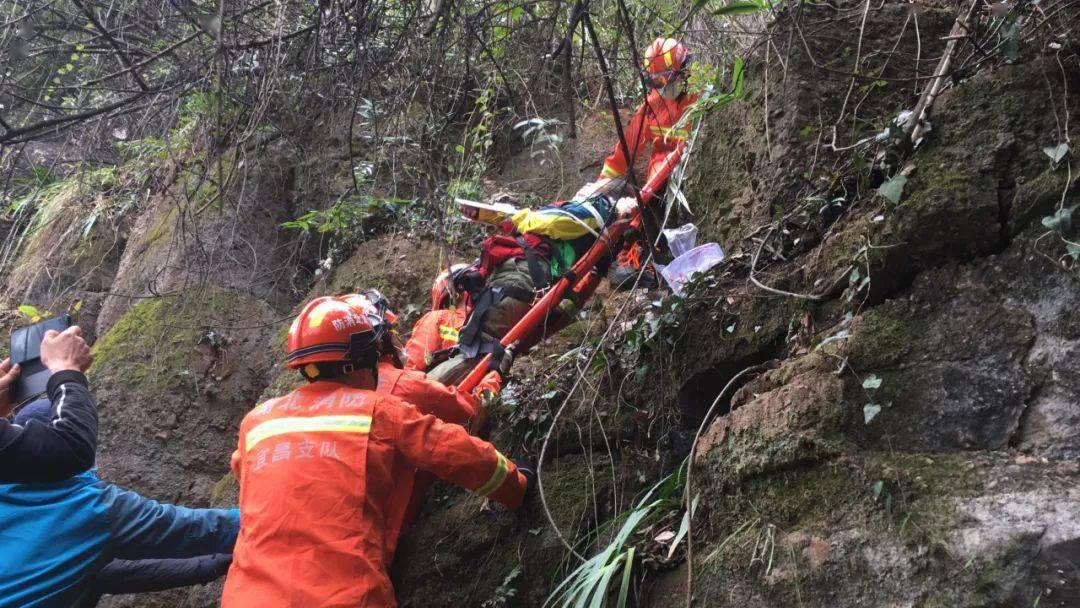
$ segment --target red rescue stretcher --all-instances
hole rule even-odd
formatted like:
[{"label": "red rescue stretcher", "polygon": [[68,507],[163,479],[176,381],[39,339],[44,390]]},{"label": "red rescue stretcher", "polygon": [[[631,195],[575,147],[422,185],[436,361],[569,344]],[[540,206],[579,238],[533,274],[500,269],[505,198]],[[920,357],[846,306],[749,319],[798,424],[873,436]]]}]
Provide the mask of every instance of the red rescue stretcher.
[{"label": "red rescue stretcher", "polygon": [[[640,190],[640,205],[607,226],[587,252],[578,259],[569,271],[562,275],[559,279],[504,336],[500,341],[504,348],[528,337],[545,323],[550,312],[558,306],[569,288],[584,293],[591,293],[591,288],[587,284],[590,280],[589,273],[605,255],[615,255],[621,246],[621,239],[624,232],[631,227],[638,228],[641,223],[641,207],[650,203],[663,188],[672,172],[681,160],[684,145],[680,144],[677,148],[668,154],[649,180]],[[470,393],[488,372],[492,356],[488,353],[457,386],[459,391]]]}]

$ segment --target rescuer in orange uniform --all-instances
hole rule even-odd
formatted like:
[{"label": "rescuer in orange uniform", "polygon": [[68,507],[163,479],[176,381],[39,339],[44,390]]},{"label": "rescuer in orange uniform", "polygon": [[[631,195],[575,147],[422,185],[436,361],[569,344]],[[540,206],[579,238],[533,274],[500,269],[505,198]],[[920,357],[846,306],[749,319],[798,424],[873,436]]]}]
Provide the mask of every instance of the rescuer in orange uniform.
[{"label": "rescuer in orange uniform", "polygon": [[[651,142],[651,154],[645,179],[637,181],[639,187],[654,175],[668,154],[689,137],[687,125],[676,126],[689,106],[697,100],[697,96],[686,91],[686,77],[690,59],[687,48],[680,42],[671,38],[658,38],[651,43],[644,55],[643,77],[650,90],[641,106],[637,109],[624,134],[629,153],[629,161],[620,142],[616,142],[613,152],[606,159],[600,175],[601,180],[624,179],[629,165],[634,163],[642,149]],[[609,275],[614,286],[623,287],[631,283],[641,266],[644,255],[639,241],[631,241],[618,255]],[[642,277],[647,286],[655,285],[656,279],[651,273]]]},{"label": "rescuer in orange uniform", "polygon": [[456,264],[437,276],[432,287],[432,309],[421,317],[414,326],[411,334],[405,345],[405,369],[427,371],[440,361],[436,360],[439,353],[448,353],[450,349],[458,345],[460,329],[465,323],[471,308],[469,294],[454,284],[474,267],[467,264]]},{"label": "rescuer in orange uniform", "polygon": [[413,405],[423,413],[434,415],[443,421],[461,425],[475,432],[481,428],[486,419],[482,401],[485,395],[498,395],[503,374],[507,373],[513,357],[504,358],[500,369],[490,371],[472,393],[461,392],[454,386],[447,386],[430,378],[422,371],[400,367],[400,358],[395,355],[400,351],[392,338],[397,317],[390,308],[389,303],[377,290],[368,290],[362,293],[343,296],[349,303],[363,309],[375,325],[374,330],[383,336],[384,344],[380,347],[382,355],[377,368],[377,392],[398,397]]},{"label": "rescuer in orange uniform", "polygon": [[[382,350],[383,355],[377,365],[377,393],[396,396],[416,407],[422,414],[431,414],[446,422],[460,425],[475,434],[483,428],[487,418],[483,400],[485,395],[495,395],[499,393],[502,374],[506,374],[512,362],[512,355],[503,358],[501,370],[490,371],[472,393],[459,391],[455,386],[448,386],[431,379],[422,371],[402,369],[396,366],[394,354],[396,347],[391,340],[397,316],[390,309],[388,301],[376,290],[370,290],[344,297],[348,302],[366,311],[367,318],[371,319],[377,333],[382,335],[387,342]],[[411,524],[419,512],[426,494],[436,477],[427,471],[419,470],[413,475],[399,478],[393,489],[391,512],[395,514],[387,522],[389,544],[387,550],[392,555],[401,532]]]},{"label": "rescuer in orange uniform", "polygon": [[396,540],[392,522],[400,516],[393,488],[419,468],[514,508],[520,505],[535,476],[530,469],[517,467],[490,444],[470,436],[464,428],[424,414],[397,397],[376,393],[375,370],[387,340],[378,331],[381,319],[370,319],[366,310],[342,298],[326,297],[312,300],[291,324],[286,367],[299,370],[309,383],[284,396],[256,406],[241,422],[238,447],[232,458],[232,468],[240,484],[241,529],[222,599],[222,608],[393,607],[396,603],[387,569]]},{"label": "rescuer in orange uniform", "polygon": [[[641,149],[651,141],[652,150],[646,178],[639,185],[646,183],[665,156],[688,138],[689,132],[685,126],[676,127],[688,106],[697,100],[697,96],[685,91],[686,71],[689,64],[689,53],[682,43],[670,38],[658,38],[647,48],[644,59],[644,79],[650,90],[644,102],[637,110],[624,134],[630,153],[630,164],[636,160]],[[628,162],[621,145],[618,141],[611,155],[605,161],[599,178],[614,179],[623,178],[627,172]]]}]

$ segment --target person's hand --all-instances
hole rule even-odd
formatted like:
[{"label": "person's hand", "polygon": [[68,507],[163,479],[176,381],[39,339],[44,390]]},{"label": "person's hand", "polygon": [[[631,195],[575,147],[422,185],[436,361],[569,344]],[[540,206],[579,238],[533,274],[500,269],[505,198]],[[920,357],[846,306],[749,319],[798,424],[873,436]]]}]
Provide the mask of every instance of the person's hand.
[{"label": "person's hand", "polygon": [[525,460],[517,459],[519,460],[514,460],[515,465],[520,473],[525,476],[527,485],[526,486],[525,496],[524,500],[529,500],[535,492],[535,489],[537,481],[537,474],[533,465]]},{"label": "person's hand", "polygon": [[515,357],[515,351],[517,347],[517,342],[516,342],[505,348],[501,358],[498,363],[497,371],[498,371],[502,379],[507,379]]},{"label": "person's hand", "polygon": [[85,372],[90,366],[93,359],[89,348],[82,336],[82,330],[77,326],[72,326],[61,333],[51,329],[45,333],[40,348],[40,358],[43,364],[54,374],[61,371],[70,370]]},{"label": "person's hand", "polygon": [[6,418],[11,412],[15,404],[11,401],[11,388],[13,384],[18,377],[21,369],[18,364],[11,364],[10,358],[5,358],[0,364],[0,418]]}]

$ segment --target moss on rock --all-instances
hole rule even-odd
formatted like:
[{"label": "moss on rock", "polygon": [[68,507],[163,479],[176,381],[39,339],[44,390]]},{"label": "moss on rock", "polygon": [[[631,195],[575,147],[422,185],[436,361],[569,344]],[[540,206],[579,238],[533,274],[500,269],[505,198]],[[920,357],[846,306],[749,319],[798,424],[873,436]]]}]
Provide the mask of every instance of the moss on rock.
[{"label": "moss on rock", "polygon": [[261,307],[259,302],[251,301],[242,306],[244,299],[240,294],[206,289],[199,298],[150,298],[142,300],[120,318],[117,322],[95,345],[93,350],[95,361],[90,374],[103,377],[109,382],[136,389],[141,393],[165,391],[169,389],[192,384],[198,371],[194,369],[194,362],[202,357],[197,342],[204,334],[222,326],[248,307],[257,310]]},{"label": "moss on rock", "polygon": [[95,362],[91,374],[109,374],[109,381],[141,389],[165,390],[176,385],[187,364],[188,355],[184,352],[194,347],[194,333],[186,328],[169,325],[178,319],[172,312],[170,304],[162,299],[149,299],[141,302],[124,315],[93,348]]}]

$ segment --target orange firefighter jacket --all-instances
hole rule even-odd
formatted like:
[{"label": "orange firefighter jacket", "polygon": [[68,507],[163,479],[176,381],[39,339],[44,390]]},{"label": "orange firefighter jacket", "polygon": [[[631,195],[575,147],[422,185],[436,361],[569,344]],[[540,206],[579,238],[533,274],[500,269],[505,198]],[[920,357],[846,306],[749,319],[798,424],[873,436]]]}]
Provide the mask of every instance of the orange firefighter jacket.
[{"label": "orange firefighter jacket", "polygon": [[[490,372],[472,394],[462,392],[430,379],[423,372],[398,368],[387,362],[379,362],[377,393],[398,397],[417,408],[421,413],[434,415],[444,422],[458,424],[475,433],[482,428],[486,420],[486,412],[479,396],[484,391],[499,393],[500,375],[494,371]],[[427,471],[417,471],[416,475],[403,477],[394,487],[391,502],[394,506],[391,510],[395,515],[387,522],[386,547],[388,555],[393,556],[400,534],[412,523],[422,506],[425,495],[435,479]]]},{"label": "orange firefighter jacket", "polygon": [[405,369],[425,371],[431,363],[431,355],[438,351],[451,348],[458,345],[458,333],[467,320],[468,312],[464,306],[453,308],[433,310],[426,313],[417,321],[405,346],[406,361],[404,365]]},{"label": "orange firefighter jacket", "polygon": [[425,372],[398,368],[389,362],[381,361],[377,369],[378,381],[377,392],[398,397],[416,407],[421,413],[434,415],[444,422],[458,424],[467,428],[478,428],[484,422],[484,413],[480,396],[487,392],[499,395],[501,378],[497,371],[490,371],[472,393],[461,392],[454,386],[448,386],[429,378]]},{"label": "orange firefighter jacket", "polygon": [[521,504],[527,481],[511,462],[488,443],[470,436],[463,428],[423,414],[400,399],[330,381],[317,381],[259,405],[245,416],[241,424],[238,447],[232,458],[232,468],[240,483],[241,529],[222,597],[222,608],[296,608],[318,606],[325,608],[395,607],[395,595],[387,573],[386,526],[395,517],[392,488],[419,468],[514,508]]},{"label": "orange firefighter jacket", "polygon": [[[688,106],[697,100],[697,95],[684,94],[675,99],[667,99],[656,90],[651,90],[645,101],[638,109],[624,132],[626,143],[630,150],[630,163],[634,162],[647,143],[652,142],[652,151],[647,172],[646,179],[639,183],[644,184],[653,174],[666,156],[689,137],[689,132],[686,126],[675,127]],[[613,179],[622,177],[627,171],[628,164],[620,143],[616,142],[614,150],[605,161],[600,177]]]}]

